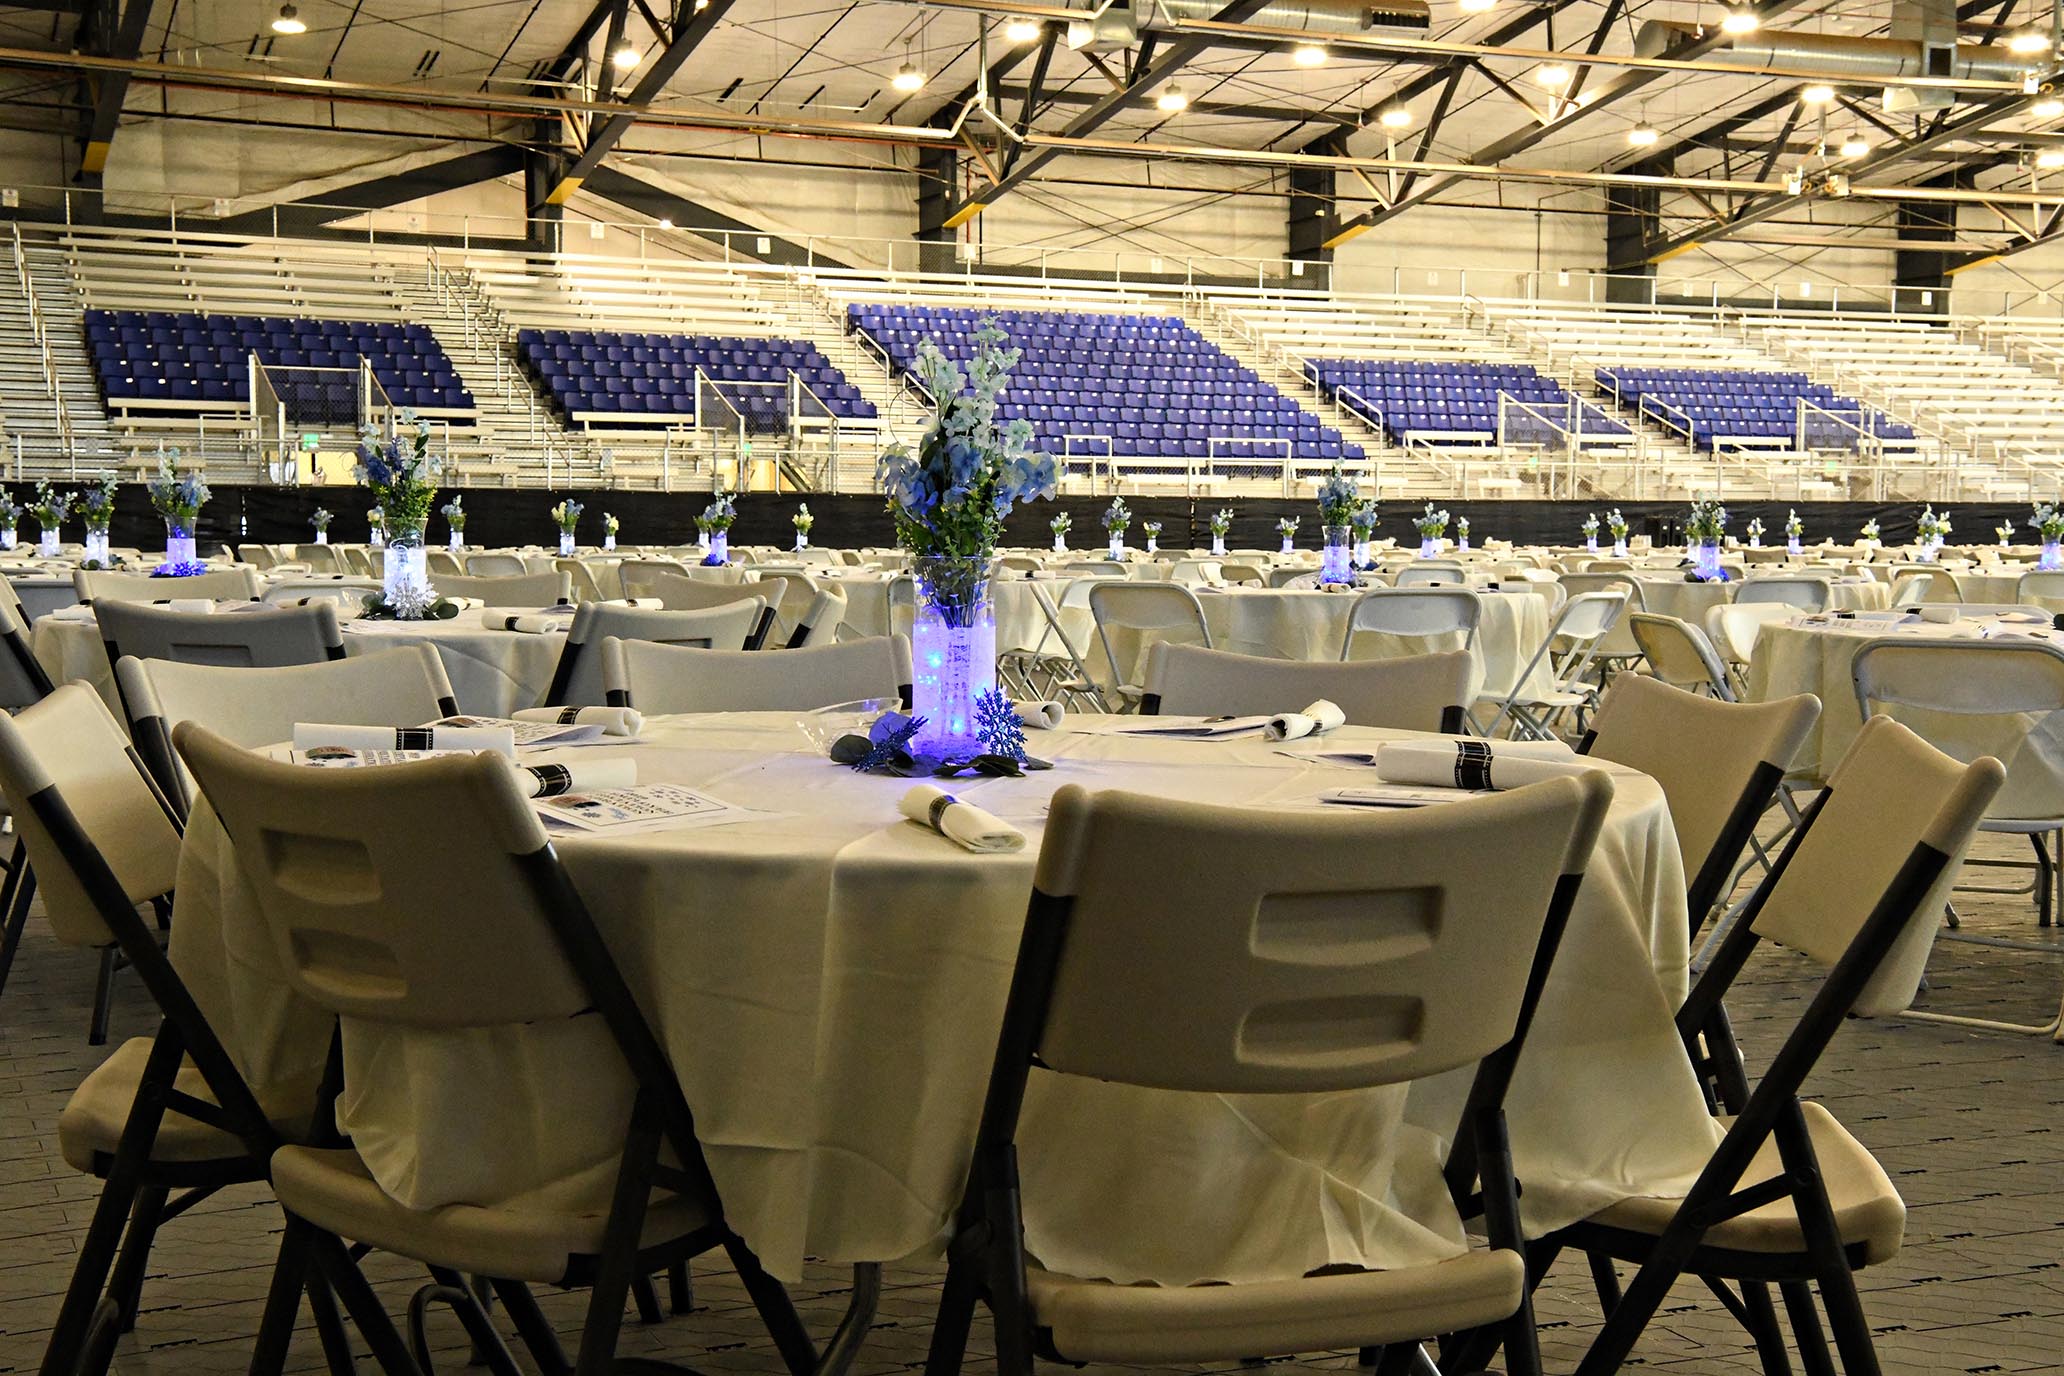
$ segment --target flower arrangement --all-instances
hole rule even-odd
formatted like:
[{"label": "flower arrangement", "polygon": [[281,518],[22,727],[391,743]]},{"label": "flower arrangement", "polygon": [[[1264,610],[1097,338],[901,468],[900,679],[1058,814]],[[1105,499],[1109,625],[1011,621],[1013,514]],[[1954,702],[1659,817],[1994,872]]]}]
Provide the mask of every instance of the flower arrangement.
[{"label": "flower arrangement", "polygon": [[1586,516],[1580,527],[1581,532],[1588,542],[1595,542],[1601,526],[1600,519],[1595,512]]},{"label": "flower arrangement", "polygon": [[736,518],[735,498],[720,489],[713,494],[713,500],[707,505],[697,522],[713,532],[728,532]]},{"label": "flower arrangement", "polygon": [[1606,515],[1606,527],[1616,546],[1627,542],[1630,526],[1618,508],[1611,508]]},{"label": "flower arrangement", "polygon": [[418,535],[427,521],[436,491],[429,477],[428,451],[431,433],[430,423],[405,409],[396,413],[397,433],[383,441],[379,427],[370,423],[362,427],[354,472],[355,479],[369,490],[382,517],[378,525],[382,531],[398,539],[407,531]]},{"label": "flower arrangement", "polygon": [[1276,530],[1286,542],[1293,540],[1300,526],[1300,519],[1295,517],[1283,517],[1276,522]]},{"label": "flower arrangement", "polygon": [[69,512],[75,499],[75,494],[58,492],[52,488],[47,480],[41,480],[37,484],[28,509],[47,536],[56,534]]},{"label": "flower arrangement", "polygon": [[1860,531],[1861,539],[1867,543],[1878,543],[1880,536],[1880,525],[1876,519],[1872,518],[1864,523]]},{"label": "flower arrangement", "polygon": [[791,519],[794,529],[799,533],[807,535],[814,524],[814,518],[809,511],[807,503],[799,504],[798,509]]},{"label": "flower arrangement", "polygon": [[1163,522],[1150,520],[1142,523],[1142,532],[1150,542],[1156,541],[1164,526]]},{"label": "flower arrangement", "polygon": [[1231,509],[1221,509],[1208,519],[1208,530],[1213,536],[1223,539],[1229,532],[1235,516]]},{"label": "flower arrangement", "polygon": [[1053,496],[1058,474],[1053,456],[1032,451],[1033,427],[1022,418],[998,425],[997,406],[1021,351],[1004,347],[1006,336],[992,319],[984,318],[973,337],[974,351],[964,371],[928,340],[919,346],[917,371],[936,408],[915,452],[900,443],[887,448],[877,464],[877,481],[887,495],[899,542],[913,556],[985,559],[996,549],[1005,519],[1019,502]]},{"label": "flower arrangement", "polygon": [[1457,539],[1459,547],[1466,549],[1469,543],[1470,522],[1466,516],[1456,518]]},{"label": "flower arrangement", "polygon": [[1444,535],[1451,519],[1449,511],[1442,509],[1436,509],[1432,503],[1428,502],[1422,513],[1414,519],[1414,524],[1423,540],[1437,540]]},{"label": "flower arrangement", "polygon": [[158,472],[147,482],[147,492],[153,508],[168,524],[184,534],[190,534],[200,509],[211,498],[210,490],[204,478],[196,472],[181,473],[179,469],[180,449],[173,448],[162,451]]},{"label": "flower arrangement", "polygon": [[1685,524],[1686,535],[1692,542],[1701,544],[1716,543],[1724,537],[1728,516],[1727,510],[1717,498],[1699,498],[1692,503]]},{"label": "flower arrangement", "polygon": [[1917,535],[1923,544],[1942,542],[1950,533],[1952,528],[1949,512],[1935,513],[1932,509],[1932,505],[1927,505],[1917,522]]},{"label": "flower arrangement", "polygon": [[2064,538],[2064,502],[2056,503],[2040,503],[2033,506],[2033,513],[2028,525],[2038,531],[2044,541],[2056,541]]},{"label": "flower arrangement", "polygon": [[4,489],[0,489],[0,544],[7,548],[13,548],[15,532],[22,514],[22,509]]},{"label": "flower arrangement", "polygon": [[373,544],[377,546],[382,543],[386,527],[385,514],[378,506],[367,509],[366,517]]},{"label": "flower arrangement", "polygon": [[610,513],[605,512],[603,523],[604,532],[606,537],[614,538],[618,534],[620,527],[620,520]]},{"label": "flower arrangement", "polygon": [[453,498],[439,509],[454,534],[462,534],[465,527],[467,514],[463,507],[463,494],[455,494]]},{"label": "flower arrangement", "polygon": [[2015,529],[2011,522],[2005,522],[1995,527],[1995,533],[2001,546],[2010,546]]},{"label": "flower arrangement", "polygon": [[1376,499],[1362,499],[1354,508],[1349,516],[1349,524],[1353,529],[1357,539],[1366,542],[1371,538],[1379,520],[1379,507]]},{"label": "flower arrangement", "polygon": [[1072,529],[1072,522],[1070,516],[1064,512],[1053,517],[1049,523],[1050,532],[1057,537],[1063,537]]},{"label": "flower arrangement", "polygon": [[584,510],[583,504],[571,498],[565,498],[550,509],[549,514],[562,535],[572,535],[576,531],[579,520]]},{"label": "flower arrangement", "polygon": [[310,516],[310,525],[319,535],[326,534],[334,518],[333,513],[319,506]]},{"label": "flower arrangement", "polygon": [[1753,545],[1760,544],[1761,538],[1765,532],[1765,524],[1759,516],[1751,519],[1746,528],[1747,533]]},{"label": "flower arrangement", "polygon": [[114,509],[118,480],[115,474],[104,472],[78,493],[79,507],[83,520],[90,531],[105,532],[111,521]]},{"label": "flower arrangement", "polygon": [[1328,527],[1339,527],[1351,525],[1360,503],[1358,487],[1354,479],[1345,474],[1343,466],[1337,463],[1319,484],[1317,495],[1321,524]]},{"label": "flower arrangement", "polygon": [[1113,535],[1121,535],[1128,529],[1131,522],[1131,514],[1122,497],[1114,497],[1110,505],[1103,513],[1101,519],[1104,528]]},{"label": "flower arrangement", "polygon": [[1803,537],[1803,521],[1795,509],[1789,509],[1785,525],[1785,533],[1788,539],[1795,540]]}]

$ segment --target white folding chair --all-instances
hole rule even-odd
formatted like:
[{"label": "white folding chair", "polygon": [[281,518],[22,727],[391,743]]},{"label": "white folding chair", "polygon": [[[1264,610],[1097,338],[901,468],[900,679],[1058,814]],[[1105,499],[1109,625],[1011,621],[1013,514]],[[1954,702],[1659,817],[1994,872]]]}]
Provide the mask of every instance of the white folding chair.
[{"label": "white folding chair", "polygon": [[1481,620],[1482,604],[1480,595],[1467,588],[1424,586],[1367,590],[1358,596],[1351,609],[1338,658],[1349,660],[1358,634],[1366,633],[1418,639],[1460,634],[1464,651],[1473,649]]},{"label": "white folding chair", "polygon": [[1781,603],[1808,613],[1826,611],[1831,602],[1831,587],[1825,578],[1778,576],[1748,578],[1739,585],[1734,598],[1736,605],[1769,602]]},{"label": "white folding chair", "polygon": [[1633,638],[1652,676],[1674,687],[1707,694],[1724,701],[1736,700],[1726,669],[1702,630],[1678,618],[1634,611],[1626,616]]},{"label": "white folding chair", "polygon": [[[1543,740],[1555,739],[1553,727],[1565,714],[1575,712],[1580,730],[1588,707],[1596,698],[1597,686],[1585,680],[1602,638],[1623,613],[1627,602],[1623,592],[1590,592],[1571,597],[1510,685],[1487,686],[1478,703],[1497,701],[1497,711],[1481,731],[1488,737],[1509,719],[1514,735]],[[1550,682],[1544,690],[1531,687],[1537,667],[1548,667]],[[1559,641],[1565,648],[1558,654],[1555,649]]]},{"label": "white folding chair", "polygon": [[1391,659],[1351,661],[1301,661],[1243,655],[1193,645],[1160,642],[1148,650],[1140,712],[1181,716],[1267,715],[1296,710],[1324,698],[1341,708],[1348,725],[1461,734],[1476,671],[1472,657],[1465,651],[1420,654]]},{"label": "white folding chair", "polygon": [[2020,603],[2040,606],[2047,601],[2064,606],[2064,570],[2032,570],[2021,575],[2017,583],[2016,598]]},{"label": "white folding chair", "polygon": [[72,575],[77,601],[95,603],[121,601],[156,602],[174,598],[222,601],[257,600],[261,594],[257,571],[245,565],[176,578],[157,578],[150,575],[109,570],[76,570]]},{"label": "white folding chair", "polygon": [[446,577],[435,580],[436,591],[443,596],[475,599],[490,607],[540,608],[571,603],[571,579],[563,570],[537,574],[529,574]]},{"label": "white folding chair", "polygon": [[465,572],[467,576],[480,578],[521,576],[529,572],[526,562],[520,555],[496,553],[477,553],[465,557]]},{"label": "white folding chair", "polygon": [[713,650],[744,651],[763,623],[766,607],[762,598],[753,596],[698,610],[660,610],[616,606],[601,602],[584,603],[577,609],[542,706],[599,706],[606,702],[601,646],[609,638]]},{"label": "white folding chair", "polygon": [[910,642],[902,636],[869,638],[792,650],[736,652],[696,649],[611,638],[602,642],[605,691],[611,705],[631,706],[646,714],[737,711],[805,711],[864,699],[898,699],[908,704],[912,679]]},{"label": "white folding chair", "polygon": [[1468,582],[1460,562],[1441,560],[1414,560],[1398,569],[1393,581],[1394,587],[1405,587],[1417,585],[1459,585]]},{"label": "white folding chair", "polygon": [[186,612],[142,603],[110,601],[96,606],[96,621],[112,667],[123,655],[187,663],[247,667],[276,667],[343,658],[344,652],[334,605],[326,601],[304,606],[267,608],[229,613]]},{"label": "white folding chair", "polygon": [[1096,626],[1113,690],[1119,695],[1121,705],[1136,705],[1143,688],[1130,677],[1141,665],[1122,666],[1112,642],[1112,632],[1211,646],[1212,640],[1201,603],[1190,589],[1170,583],[1116,583],[1106,580],[1093,583],[1088,591],[1088,606]]}]

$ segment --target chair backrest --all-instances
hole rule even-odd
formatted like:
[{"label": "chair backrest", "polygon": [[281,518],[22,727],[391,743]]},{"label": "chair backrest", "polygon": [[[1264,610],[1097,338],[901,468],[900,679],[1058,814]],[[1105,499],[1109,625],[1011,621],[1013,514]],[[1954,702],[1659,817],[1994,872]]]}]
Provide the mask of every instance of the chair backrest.
[{"label": "chair backrest", "polygon": [[1180,583],[1195,583],[1215,586],[1223,582],[1223,562],[1215,559],[1184,558],[1174,561],[1170,568],[1169,581]]},{"label": "chair backrest", "polygon": [[807,622],[822,586],[817,579],[800,572],[763,572],[753,586],[776,614],[769,639],[770,643],[789,644],[796,631]]},{"label": "chair backrest", "polygon": [[441,1031],[570,1019],[592,1003],[559,942],[536,865],[552,862],[549,841],[503,758],[492,753],[452,755],[405,765],[326,771],[269,760],[189,721],[174,732],[175,745],[228,834],[284,978],[297,994],[327,1011],[367,1022]]},{"label": "chair backrest", "polygon": [[337,552],[341,571],[365,577],[378,578],[381,570],[372,558],[372,552],[362,546],[352,545],[338,548]]},{"label": "chair backrest", "polygon": [[465,576],[465,570],[458,558],[450,549],[431,547],[425,551],[425,570],[433,577]]},{"label": "chair backrest", "polygon": [[353,576],[303,580],[289,578],[277,580],[268,587],[262,600],[271,605],[295,605],[320,599],[331,604],[341,612],[348,609],[355,612],[362,607],[368,595],[380,593],[383,587],[377,580]]},{"label": "chair backrest", "polygon": [[438,653],[426,643],[396,646],[349,658],[297,666],[245,668],[124,657],[115,667],[119,692],[137,748],[166,795],[184,804],[192,787],[170,751],[171,732],[180,721],[193,720],[247,748],[255,748],[291,740],[294,725],[305,723],[414,727],[457,712],[456,700]]},{"label": "chair backrest", "polygon": [[122,730],[97,693],[81,684],[66,684],[15,715],[0,714],[0,790],[10,801],[16,830],[38,881],[38,893],[54,934],[67,945],[103,947],[117,940],[93,897],[81,858],[53,831],[34,799],[46,790],[56,788],[82,832],[110,870],[130,907],[168,893],[175,885],[181,837],[171,809],[141,767]]},{"label": "chair backrest", "polygon": [[1896,575],[1892,603],[1896,607],[1914,606],[1929,600],[1948,602],[1961,602],[1961,588],[1955,576],[1946,570],[1918,568],[1899,571]]},{"label": "chair backrest", "polygon": [[903,636],[886,636],[777,651],[739,651],[697,650],[613,638],[602,641],[604,682],[611,704],[633,706],[645,714],[764,710],[803,711],[866,699],[900,699],[907,704],[912,680],[910,641]]},{"label": "chair backrest", "polygon": [[1351,608],[1339,658],[1348,660],[1358,634],[1365,633],[1417,638],[1461,634],[1464,649],[1473,645],[1482,616],[1481,595],[1464,587],[1418,587],[1372,589],[1361,594]]},{"label": "chair backrest", "polygon": [[1267,586],[1278,589],[1304,589],[1318,586],[1319,570],[1308,566],[1290,565],[1278,565],[1270,570],[1267,580]]},{"label": "chair backrest", "polygon": [[1767,602],[1763,603],[1722,603],[1709,608],[1706,614],[1706,629],[1709,642],[1726,660],[1744,664],[1748,662],[1761,631],[1767,625],[1787,621],[1801,613],[1788,603]]},{"label": "chair backrest", "polygon": [[703,610],[678,611],[634,608],[598,602],[584,603],[577,609],[544,703],[549,706],[600,706],[606,702],[601,646],[606,639],[636,640],[706,650],[741,651],[759,626],[765,611],[765,603],[757,595]]},{"label": "chair backrest", "polygon": [[1051,982],[1031,1051],[1049,1070],[1150,1087],[1203,1092],[1324,1092],[1411,1080],[1481,1060],[1513,1039],[1538,946],[1563,878],[1583,873],[1613,791],[1601,772],[1448,805],[1369,816],[1205,805],[1067,785],[1051,801],[1020,969],[1047,942]]},{"label": "chair backrest", "polygon": [[1424,584],[1459,585],[1467,582],[1460,562],[1440,560],[1413,560],[1399,569],[1393,579],[1394,586],[1401,587]]},{"label": "chair backrest", "polygon": [[310,605],[224,613],[188,612],[142,603],[110,602],[96,605],[96,618],[111,666],[124,655],[185,663],[248,667],[274,667],[342,659],[344,652],[333,603],[324,600]]},{"label": "chair backrest", "polygon": [[524,575],[529,572],[525,559],[519,555],[496,553],[478,553],[467,556],[465,560],[465,574],[472,577],[508,577]]},{"label": "chair backrest", "polygon": [[498,576],[445,576],[434,581],[438,594],[450,597],[465,597],[477,600],[491,607],[538,608],[571,602],[571,579],[563,570],[545,573]]},{"label": "chair backrest", "polygon": [[1807,612],[1819,612],[1827,609],[1831,599],[1831,587],[1826,579],[1810,577],[1764,576],[1747,579],[1739,585],[1734,599],[1737,604],[1764,602],[1782,603]]},{"label": "chair backrest", "polygon": [[1099,635],[1113,684],[1127,683],[1134,668],[1130,655],[1123,664],[1111,638],[1114,631],[1201,643],[1208,648],[1212,642],[1201,603],[1189,588],[1166,582],[1124,582],[1100,581],[1089,584],[1087,602]]},{"label": "chair backrest", "polygon": [[1221,564],[1221,575],[1226,582],[1233,584],[1253,583],[1267,585],[1267,569],[1264,565],[1242,561],[1229,561]]},{"label": "chair backrest", "polygon": [[604,600],[604,594],[593,570],[585,560],[577,558],[557,558],[554,562],[555,569],[568,577],[570,585],[570,594],[574,601],[581,603]]},{"label": "chair backrest", "polygon": [[263,544],[249,543],[237,546],[237,551],[240,560],[261,571],[268,569],[279,561],[271,547]]},{"label": "chair backrest", "polygon": [[828,584],[818,590],[788,639],[787,648],[802,648],[809,645],[826,643],[834,639],[846,616],[848,601],[846,593],[836,585]]},{"label": "chair backrest", "polygon": [[342,570],[337,550],[330,546],[310,543],[295,546],[295,560],[306,564],[311,572],[337,572]]},{"label": "chair backrest", "polygon": [[0,711],[11,711],[39,702],[51,692],[53,686],[47,672],[34,655],[18,603],[5,596],[0,596]]},{"label": "chair backrest", "polygon": [[685,564],[678,560],[643,558],[626,558],[618,566],[619,585],[625,597],[640,598],[665,595],[652,580],[661,579],[701,582],[690,577]]},{"label": "chair backrest", "polygon": [[2046,743],[2064,711],[2064,651],[2046,642],[2023,639],[1929,641],[1887,637],[1865,643],[1851,662],[1852,682],[1862,716],[1884,713],[1912,728],[1923,739],[1961,760],[1992,756],[2006,764],[2007,780],[1994,802],[1995,816],[2022,818],[2064,817],[2064,770],[2050,757]]},{"label": "chair backrest", "polygon": [[2032,570],[2021,575],[2017,584],[2016,599],[2022,603],[2039,603],[2046,601],[2064,603],[2064,570]]},{"label": "chair backrest", "polygon": [[1760,703],[1733,703],[1688,692],[1649,677],[1622,673],[1605,693],[1584,744],[1584,753],[1640,770],[1659,783],[1668,801],[1688,883],[1693,929],[1704,922],[1756,825],[1821,714],[1821,701],[1809,693]]},{"label": "chair backrest", "polygon": [[120,601],[154,602],[173,598],[227,601],[257,599],[261,592],[255,568],[236,567],[176,578],[157,578],[150,575],[108,570],[76,570],[72,575],[78,600],[93,603]]},{"label": "chair backrest", "polygon": [[1461,651],[1348,662],[1298,661],[1242,655],[1185,644],[1160,643],[1149,648],[1143,684],[1142,712],[1189,716],[1272,714],[1297,711],[1322,698],[1340,707],[1349,725],[1458,733],[1473,692],[1475,669],[1471,654]]},{"label": "chair backrest", "polygon": [[1723,664],[1702,630],[1678,618],[1636,611],[1628,617],[1632,636],[1654,677],[1675,687],[1708,692],[1714,697],[1730,701],[1734,698]]}]

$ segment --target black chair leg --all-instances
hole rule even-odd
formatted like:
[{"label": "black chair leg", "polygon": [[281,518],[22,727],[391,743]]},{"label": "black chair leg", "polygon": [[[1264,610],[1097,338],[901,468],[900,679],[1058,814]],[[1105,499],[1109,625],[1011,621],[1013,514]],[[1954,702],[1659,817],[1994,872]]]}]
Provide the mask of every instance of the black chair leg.
[{"label": "black chair leg", "polygon": [[4,932],[0,932],[0,991],[3,991],[22,938],[35,889],[35,878],[24,857],[21,845],[17,841],[14,854],[15,859],[0,894],[5,899],[0,904],[0,913],[4,913]]},{"label": "black chair leg", "polygon": [[1378,1365],[1383,1358],[1385,1350],[1383,1346],[1365,1346],[1358,1349],[1357,1365],[1364,1368],[1372,1368]]},{"label": "black chair leg", "polygon": [[758,1259],[740,1238],[730,1237],[724,1244],[729,1259],[744,1285],[792,1376],[812,1376],[818,1365],[818,1353],[784,1286],[765,1271]]},{"label": "black chair leg", "polygon": [[669,1266],[667,1273],[669,1288],[669,1307],[672,1313],[679,1315],[692,1312],[694,1305],[692,1276],[687,1262],[677,1262]]},{"label": "black chair leg", "polygon": [[1836,1370],[1823,1332],[1810,1287],[1802,1282],[1788,1281],[1780,1284],[1780,1291],[1801,1358],[1807,1376],[1836,1376]]},{"label": "black chair leg", "polygon": [[637,1275],[632,1278],[630,1287],[632,1299],[638,1311],[640,1322],[646,1325],[655,1325],[664,1321],[664,1315],[651,1276]]},{"label": "black chair leg", "polygon": [[978,1297],[978,1288],[973,1274],[976,1263],[970,1260],[950,1263],[931,1337],[924,1376],[958,1376],[964,1359]]},{"label": "black chair leg", "polygon": [[109,1292],[119,1310],[121,1331],[128,1332],[134,1328],[151,1248],[163,1214],[168,1192],[163,1186],[147,1186],[138,1191],[123,1245],[110,1281]]},{"label": "black chair leg", "polygon": [[491,1282],[542,1376],[570,1376],[571,1364],[553,1326],[545,1316],[528,1287],[521,1283],[496,1280]]},{"label": "black chair leg", "polygon": [[1740,1296],[1748,1321],[1749,1332],[1754,1341],[1765,1376],[1792,1376],[1792,1367],[1768,1287],[1761,1282],[1745,1281],[1740,1285]]},{"label": "black chair leg", "polygon": [[331,1376],[356,1376],[356,1359],[335,1298],[327,1284],[319,1278],[314,1278],[306,1289],[309,1306]]},{"label": "black chair leg", "polygon": [[112,945],[101,949],[96,984],[95,1001],[89,1031],[89,1045],[97,1046],[104,1045],[107,1039],[113,979],[118,948]]},{"label": "black chair leg", "polygon": [[346,1251],[341,1240],[291,1216],[288,1229],[305,1229],[310,1254],[366,1341],[385,1376],[425,1376],[417,1366],[403,1338],[372,1289]]},{"label": "black chair leg", "polygon": [[1586,1254],[1589,1269],[1600,1306],[1601,1316],[1609,1318],[1621,1298],[1621,1286],[1614,1261],[1610,1256],[1595,1252]]},{"label": "black chair leg", "polygon": [[[331,1297],[319,1279],[310,1277],[307,1229],[290,1218],[282,1238],[249,1367],[250,1376],[278,1376],[283,1371],[304,1287],[321,1324],[321,1310],[315,1306],[315,1292],[321,1289],[326,1299]],[[333,1301],[330,1310],[332,1318],[336,1318]]]}]

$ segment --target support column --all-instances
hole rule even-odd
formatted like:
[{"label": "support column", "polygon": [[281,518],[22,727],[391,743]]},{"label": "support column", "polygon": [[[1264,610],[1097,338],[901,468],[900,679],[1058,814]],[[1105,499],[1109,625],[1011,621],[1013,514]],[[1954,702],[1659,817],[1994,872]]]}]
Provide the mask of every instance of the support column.
[{"label": "support column", "polygon": [[915,237],[918,241],[919,270],[927,272],[952,272],[957,268],[955,248],[957,231],[944,225],[948,212],[957,200],[960,163],[958,150],[950,148],[928,149],[919,152],[917,198],[918,226]]},{"label": "support column", "polygon": [[[1287,234],[1287,256],[1292,262],[1318,265],[1316,270],[1307,267],[1291,285],[1300,289],[1325,290],[1330,282],[1333,251],[1328,245],[1337,197],[1337,173],[1333,168],[1296,166],[1288,171]],[[1339,149],[1330,147],[1322,151],[1335,152]]]},{"label": "support column", "polygon": [[[1618,303],[1648,303],[1654,296],[1655,263],[1649,259],[1649,245],[1661,239],[1661,191],[1655,187],[1625,185],[1608,187],[1606,229],[1607,301]],[[1638,163],[1626,170],[1638,174],[1669,175],[1671,160]]]},{"label": "support column", "polygon": [[[1967,256],[1929,248],[1899,248],[1894,255],[1895,306],[1900,311],[1947,315],[1951,284],[1950,269]],[[1897,238],[1903,243],[1910,242],[1951,244],[1956,240],[1957,204],[1931,201],[1900,201],[1896,208]],[[1960,179],[1952,172],[1928,184],[1947,187],[1957,185]]]}]

